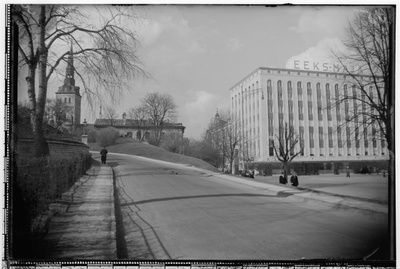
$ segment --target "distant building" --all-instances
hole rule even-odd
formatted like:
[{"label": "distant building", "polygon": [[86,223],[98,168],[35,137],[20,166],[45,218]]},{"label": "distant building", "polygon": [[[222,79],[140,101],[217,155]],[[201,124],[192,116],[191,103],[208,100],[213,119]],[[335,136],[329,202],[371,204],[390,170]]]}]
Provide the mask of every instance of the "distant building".
[{"label": "distant building", "polygon": [[166,122],[159,126],[153,126],[150,121],[143,121],[131,119],[126,119],[126,113],[123,113],[122,119],[96,119],[94,126],[97,131],[103,128],[112,127],[118,130],[120,136],[129,137],[141,141],[141,140],[145,141],[149,140],[152,135],[154,135],[155,131],[161,129],[161,135],[162,139],[165,135],[174,134],[178,135],[183,138],[184,131],[186,127],[181,123],[174,123]]},{"label": "distant building", "polygon": [[[273,141],[281,128],[286,123],[294,128],[299,137],[299,142],[296,146],[295,151],[303,149],[301,154],[293,160],[292,168],[299,173],[312,174],[320,172],[331,172],[349,168],[358,169],[361,165],[376,166],[383,165],[388,158],[388,152],[386,144],[377,127],[373,125],[367,127],[362,131],[354,127],[351,123],[343,125],[345,117],[349,117],[354,109],[366,109],[357,101],[349,100],[336,107],[334,101],[338,96],[358,94],[355,88],[344,79],[345,74],[306,70],[271,68],[259,67],[229,89],[230,93],[231,112],[233,120],[240,122],[243,137],[241,149],[247,148],[254,158],[254,163],[260,166],[278,168],[279,164],[273,149]],[[239,170],[244,168],[243,157],[239,157]]]},{"label": "distant building", "polygon": [[70,108],[67,114],[67,121],[65,124],[69,127],[76,128],[81,122],[81,96],[79,90],[81,89],[75,85],[74,72],[75,72],[73,62],[72,49],[71,47],[71,52],[68,57],[67,63],[66,74],[63,85],[59,87],[59,89],[56,93],[56,99],[60,99],[66,106]]}]

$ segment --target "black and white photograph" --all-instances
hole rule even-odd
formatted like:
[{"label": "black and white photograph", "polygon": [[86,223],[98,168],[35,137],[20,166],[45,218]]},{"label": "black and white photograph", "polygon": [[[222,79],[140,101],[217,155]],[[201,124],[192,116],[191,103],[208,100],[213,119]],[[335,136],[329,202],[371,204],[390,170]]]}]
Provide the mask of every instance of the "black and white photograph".
[{"label": "black and white photograph", "polygon": [[234,3],[218,4],[70,3],[56,4],[44,3],[6,5],[6,109],[5,208],[4,262],[9,263],[21,261],[41,262],[116,261],[154,262],[183,261],[190,262],[214,261],[258,263],[284,261],[291,265],[345,263],[396,267],[395,124],[396,5],[373,3],[352,5],[334,4]]}]

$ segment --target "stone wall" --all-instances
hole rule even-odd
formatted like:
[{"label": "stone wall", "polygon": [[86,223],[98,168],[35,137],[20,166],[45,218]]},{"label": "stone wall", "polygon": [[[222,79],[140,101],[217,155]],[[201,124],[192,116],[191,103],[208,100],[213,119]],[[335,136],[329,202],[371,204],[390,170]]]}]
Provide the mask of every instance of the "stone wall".
[{"label": "stone wall", "polygon": [[[83,155],[89,154],[89,147],[83,143],[78,141],[63,139],[65,140],[46,139],[49,147],[50,155],[67,154],[85,154]],[[34,150],[34,139],[19,139],[17,143],[17,148],[15,152],[18,156],[29,157],[33,156]]]}]

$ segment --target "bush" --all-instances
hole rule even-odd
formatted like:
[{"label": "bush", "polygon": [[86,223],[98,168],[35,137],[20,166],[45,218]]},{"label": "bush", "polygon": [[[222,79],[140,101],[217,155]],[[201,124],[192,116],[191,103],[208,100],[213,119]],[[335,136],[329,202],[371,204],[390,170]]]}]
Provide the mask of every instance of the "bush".
[{"label": "bush", "polygon": [[88,139],[88,143],[96,143],[97,133],[97,131],[93,128],[88,128],[87,131]]},{"label": "bush", "polygon": [[115,143],[119,136],[119,132],[114,128],[112,127],[108,127],[106,128],[101,130],[97,132],[96,142],[102,147],[107,147],[115,144]]},{"label": "bush", "polygon": [[180,152],[182,148],[182,135],[177,133],[167,133],[162,141],[161,146],[161,147],[168,151],[175,153],[180,153]]}]

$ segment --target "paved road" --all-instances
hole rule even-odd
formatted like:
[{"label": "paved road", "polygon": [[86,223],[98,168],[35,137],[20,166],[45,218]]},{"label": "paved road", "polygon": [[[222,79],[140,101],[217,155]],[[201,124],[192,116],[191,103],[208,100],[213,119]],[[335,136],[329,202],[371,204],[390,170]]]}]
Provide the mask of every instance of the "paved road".
[{"label": "paved road", "polygon": [[118,258],[141,259],[237,259],[241,260],[254,259],[286,259],[295,260],[304,258],[309,259],[359,259],[375,250],[386,229],[386,214],[355,210],[347,210],[324,203],[298,201],[294,197],[270,191],[267,187],[263,188],[245,185],[185,167],[156,161],[150,161],[139,157],[108,154],[108,164],[112,166],[115,174],[118,196],[116,212],[117,216]]}]

